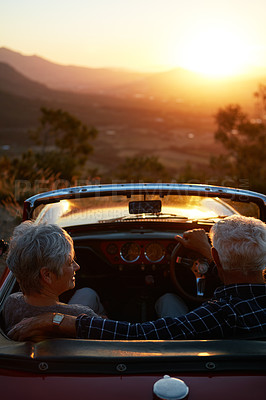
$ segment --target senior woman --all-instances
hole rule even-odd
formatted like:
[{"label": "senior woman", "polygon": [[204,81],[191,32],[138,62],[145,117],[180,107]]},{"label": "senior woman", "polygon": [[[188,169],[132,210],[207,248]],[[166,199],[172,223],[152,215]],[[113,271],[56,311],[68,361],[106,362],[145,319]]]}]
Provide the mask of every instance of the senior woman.
[{"label": "senior woman", "polygon": [[80,268],[74,258],[74,249],[72,239],[67,232],[58,226],[53,224],[37,224],[27,220],[15,228],[9,247],[7,258],[7,264],[9,268],[14,274],[20,286],[22,292],[14,293],[10,295],[5,304],[3,312],[6,332],[8,331],[16,324],[24,318],[36,316],[46,312],[50,312],[54,313],[54,323],[59,325],[63,314],[68,314],[74,316],[85,314],[89,316],[98,316],[105,313],[103,307],[96,292],[89,288],[78,289],[67,305],[59,301],[59,296],[66,291],[75,287],[75,281],[76,273]]}]

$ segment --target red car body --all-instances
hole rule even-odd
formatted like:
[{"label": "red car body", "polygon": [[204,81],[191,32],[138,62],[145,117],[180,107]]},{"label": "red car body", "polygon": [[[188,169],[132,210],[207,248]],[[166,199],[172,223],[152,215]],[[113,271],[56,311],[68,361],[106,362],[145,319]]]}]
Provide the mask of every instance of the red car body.
[{"label": "red car body", "polygon": [[[0,375],[1,399],[35,399],[60,398],[73,400],[75,396],[100,400],[111,399],[146,400],[155,398],[152,385],[166,375],[183,380],[190,390],[186,398],[193,400],[252,399],[265,400],[266,366],[266,346],[265,337],[246,338],[225,340],[134,341],[112,341],[65,339],[49,339],[34,343],[29,341],[19,343],[9,339],[4,330],[4,322],[1,320],[0,349]],[[80,277],[82,286],[88,277],[99,292],[111,278],[117,292],[122,283],[126,288],[125,292],[132,293],[136,289],[134,311],[128,318],[132,321],[150,316],[148,308],[151,290],[145,278],[152,276],[155,282],[165,280],[164,284],[171,284],[169,269],[175,234],[196,227],[202,227],[208,231],[214,222],[226,215],[218,215],[218,210],[229,214],[246,212],[266,221],[266,196],[258,193],[226,188],[197,185],[153,184],[137,184],[133,185],[112,185],[69,188],[35,196],[25,201],[24,219],[35,218],[40,221],[53,219],[72,235],[81,266]],[[7,296],[18,288],[12,273],[6,269],[0,281],[0,303],[1,309]],[[191,197],[190,210],[182,208],[175,197],[174,204],[182,215],[173,214],[173,203],[169,204],[169,196]],[[89,270],[84,263],[86,257],[92,257],[94,266],[98,261],[96,270]],[[136,211],[124,215],[124,202],[131,202],[131,210]],[[112,207],[107,209],[105,199],[116,198]],[[158,206],[158,199],[162,199],[162,209],[153,213],[152,207]],[[190,294],[197,302],[200,295],[195,287]],[[195,206],[195,200],[203,200],[201,209]],[[114,316],[123,317],[121,310],[114,310]],[[91,202],[96,199],[99,203],[96,208],[91,207]],[[121,215],[114,208],[119,200]],[[197,218],[189,216],[194,206]],[[211,211],[210,216],[204,208],[205,202]],[[108,302],[111,314],[115,303]],[[147,248],[149,243],[156,243],[156,247]],[[146,308],[141,307],[146,300]],[[188,253],[189,260],[194,257]]]}]

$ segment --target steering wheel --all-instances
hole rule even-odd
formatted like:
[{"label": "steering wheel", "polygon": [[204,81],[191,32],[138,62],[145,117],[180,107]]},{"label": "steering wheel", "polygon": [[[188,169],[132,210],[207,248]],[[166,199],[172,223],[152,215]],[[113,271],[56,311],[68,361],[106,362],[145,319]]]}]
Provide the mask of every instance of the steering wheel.
[{"label": "steering wheel", "polygon": [[[199,263],[199,260],[190,258],[191,259],[185,259],[189,262],[183,263],[181,259],[182,265],[191,270],[195,277],[196,289],[197,294],[195,295],[190,294],[186,289],[184,289],[177,276],[176,271],[178,263],[177,261],[181,254],[186,251],[185,247],[179,243],[178,243],[173,250],[171,255],[170,264],[170,276],[173,284],[179,293],[184,299],[189,301],[201,303],[210,299],[206,295],[205,291],[206,291],[205,285],[206,279],[205,275],[209,268],[209,264],[203,260],[203,261]],[[198,259],[202,260],[202,256],[194,252],[194,254],[198,256]]]}]

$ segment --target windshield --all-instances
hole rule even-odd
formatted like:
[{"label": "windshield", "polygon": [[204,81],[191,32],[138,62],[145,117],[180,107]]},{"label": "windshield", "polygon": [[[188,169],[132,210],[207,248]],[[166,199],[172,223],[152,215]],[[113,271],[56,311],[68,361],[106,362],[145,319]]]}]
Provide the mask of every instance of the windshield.
[{"label": "windshield", "polygon": [[[169,220],[208,220],[212,221],[241,212],[245,215],[251,215],[258,218],[258,207],[254,204],[244,204],[233,202],[223,200],[219,198],[208,198],[199,196],[177,195],[167,195],[162,198],[158,195],[134,195],[129,197],[112,195],[112,196],[93,197],[68,200],[65,199],[55,203],[39,206],[34,212],[34,217],[40,222],[56,223],[63,227],[77,225],[126,221],[139,219],[156,221]],[[160,211],[147,206],[145,212],[132,212],[132,205],[136,202],[151,204],[152,201],[161,202]]]}]

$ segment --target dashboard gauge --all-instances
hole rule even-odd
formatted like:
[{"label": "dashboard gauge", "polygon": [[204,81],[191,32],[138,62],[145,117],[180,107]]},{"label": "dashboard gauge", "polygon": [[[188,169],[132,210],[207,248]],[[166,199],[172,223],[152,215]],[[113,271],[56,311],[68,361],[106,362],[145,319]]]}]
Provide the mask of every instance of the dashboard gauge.
[{"label": "dashboard gauge", "polygon": [[109,255],[114,255],[118,253],[118,248],[116,244],[114,243],[109,243],[107,246],[106,250]]},{"label": "dashboard gauge", "polygon": [[130,263],[133,262],[137,261],[139,259],[141,252],[140,246],[136,243],[132,242],[127,242],[122,245],[120,252],[121,258],[125,261]]},{"label": "dashboard gauge", "polygon": [[148,261],[153,262],[158,262],[162,260],[165,254],[165,250],[162,245],[161,245],[158,243],[150,243],[146,246],[145,251],[145,256]]}]

